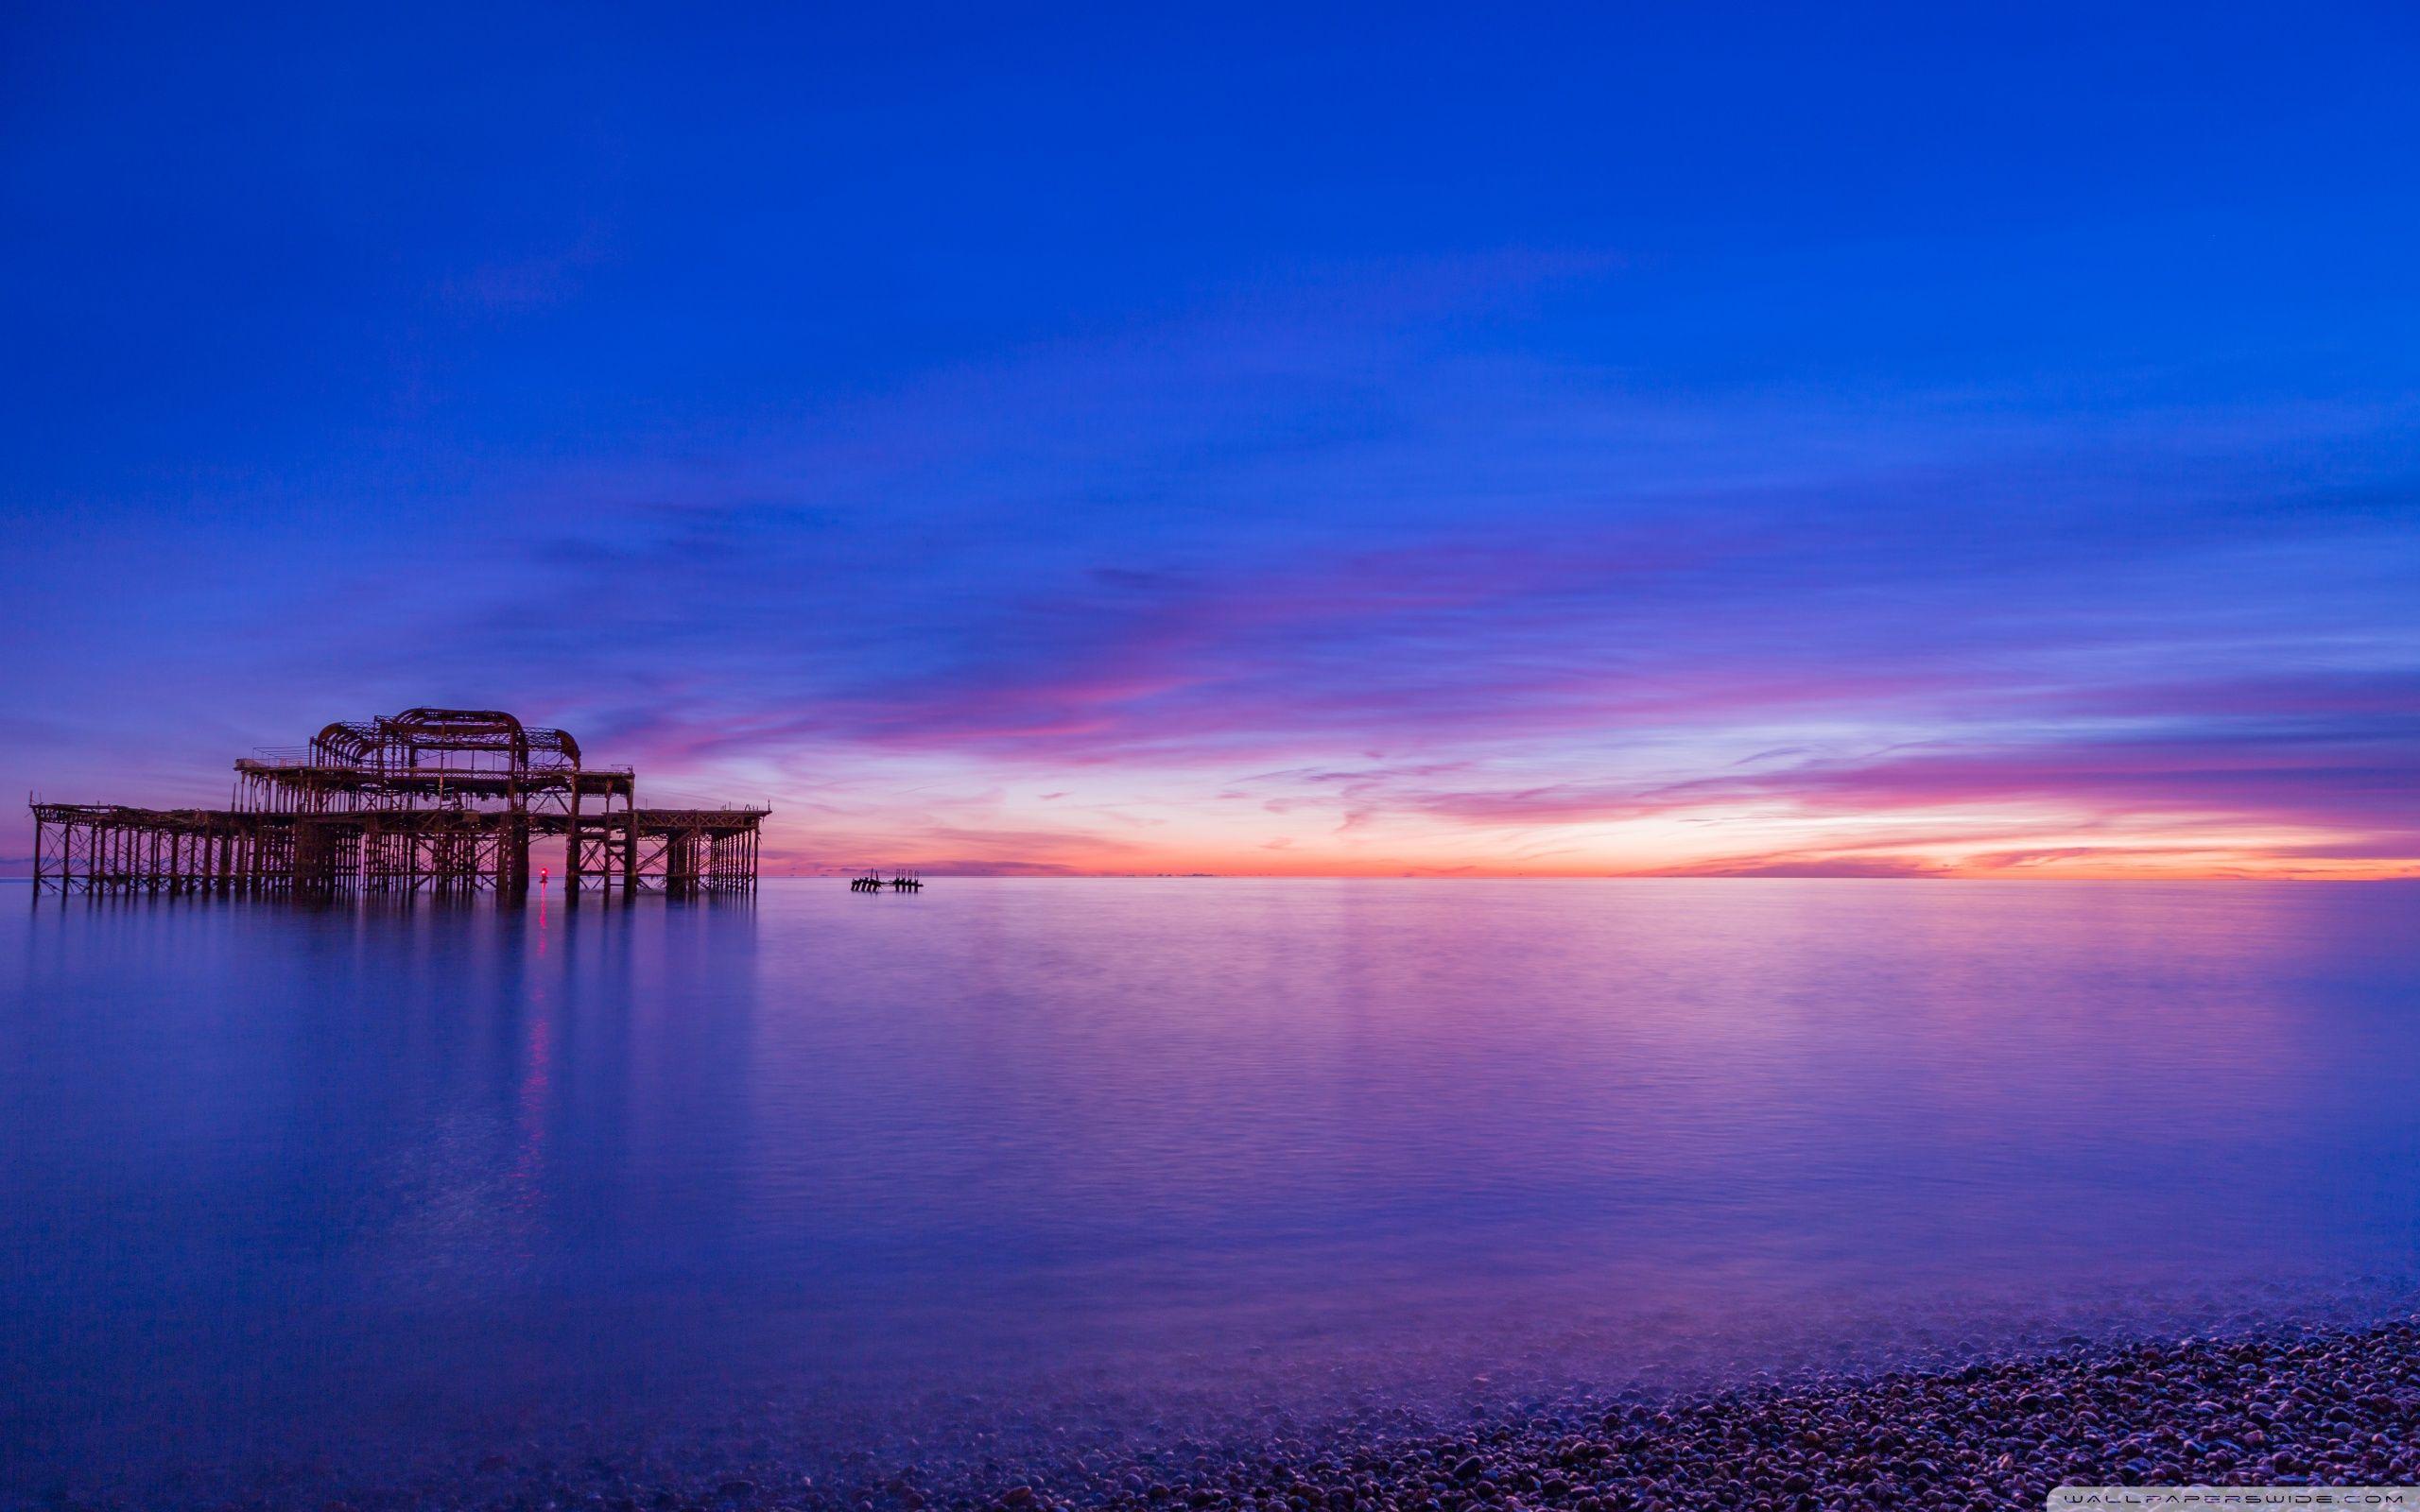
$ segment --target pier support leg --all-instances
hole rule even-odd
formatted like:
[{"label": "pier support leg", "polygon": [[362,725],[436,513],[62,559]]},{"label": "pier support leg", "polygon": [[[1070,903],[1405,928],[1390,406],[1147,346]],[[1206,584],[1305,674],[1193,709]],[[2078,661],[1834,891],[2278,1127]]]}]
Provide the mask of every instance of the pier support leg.
[{"label": "pier support leg", "polygon": [[565,869],[566,904],[577,906],[580,890],[582,837],[581,827],[581,796],[575,774],[569,798]]},{"label": "pier support leg", "polygon": [[525,901],[528,893],[530,831],[527,816],[515,816],[504,828],[498,838],[499,892],[505,897],[515,902]]}]

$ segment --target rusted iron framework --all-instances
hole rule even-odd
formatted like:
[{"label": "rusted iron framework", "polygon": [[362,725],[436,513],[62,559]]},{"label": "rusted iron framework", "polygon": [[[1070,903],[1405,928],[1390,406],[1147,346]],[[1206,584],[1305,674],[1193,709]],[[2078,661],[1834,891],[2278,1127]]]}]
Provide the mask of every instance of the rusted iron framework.
[{"label": "rusted iron framework", "polygon": [[345,892],[527,895],[533,838],[564,837],[568,895],[658,892],[676,897],[753,891],[764,807],[640,809],[630,767],[583,767],[579,744],[561,730],[527,727],[503,712],[417,709],[376,720],[330,724],[302,747],[262,751],[237,762],[234,804],[227,810],[166,810],[36,801],[36,891],[242,894],[322,899]]}]

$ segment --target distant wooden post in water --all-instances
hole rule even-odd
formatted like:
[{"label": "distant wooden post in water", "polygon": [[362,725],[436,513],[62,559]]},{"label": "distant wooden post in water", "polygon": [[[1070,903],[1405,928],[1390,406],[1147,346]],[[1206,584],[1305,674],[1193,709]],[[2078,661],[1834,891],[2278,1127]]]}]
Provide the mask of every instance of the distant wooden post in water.
[{"label": "distant wooden post in water", "polygon": [[342,892],[527,895],[533,837],[563,836],[566,847],[566,889],[575,903],[584,890],[676,896],[752,892],[757,881],[760,824],[769,808],[639,809],[631,768],[584,766],[578,743],[564,730],[528,727],[503,712],[416,709],[389,717],[329,725],[302,747],[261,751],[236,762],[237,788],[228,810],[154,809],[36,801],[35,891],[188,893],[324,899]]}]

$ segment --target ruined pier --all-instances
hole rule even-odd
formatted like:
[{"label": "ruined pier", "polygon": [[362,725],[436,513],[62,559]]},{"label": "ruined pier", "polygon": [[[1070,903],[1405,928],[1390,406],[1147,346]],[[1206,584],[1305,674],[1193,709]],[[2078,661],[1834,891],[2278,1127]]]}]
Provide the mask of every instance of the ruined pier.
[{"label": "ruined pier", "polygon": [[303,747],[260,751],[237,762],[233,805],[227,809],[151,809],[116,805],[36,801],[35,890],[283,896],[314,901],[346,893],[488,893],[517,900],[529,892],[532,841],[546,836],[564,840],[566,893],[698,895],[752,892],[757,878],[762,807],[640,809],[632,769],[583,765],[579,743],[562,730],[528,727],[503,712],[416,709],[389,717],[328,725]]}]

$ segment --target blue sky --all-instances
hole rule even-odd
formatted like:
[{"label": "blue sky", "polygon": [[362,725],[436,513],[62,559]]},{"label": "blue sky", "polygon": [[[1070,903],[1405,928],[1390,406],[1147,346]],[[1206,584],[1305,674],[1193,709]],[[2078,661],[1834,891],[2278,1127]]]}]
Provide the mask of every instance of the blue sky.
[{"label": "blue sky", "polygon": [[1,385],[0,777],[50,798],[210,802],[242,749],[408,704],[507,706],[636,764],[658,794],[770,798],[783,864],[1016,870],[1603,871],[2377,875],[2420,870],[2420,541],[2412,16],[2391,7],[1198,11],[426,9],[193,12],[26,6],[0,23]]}]

